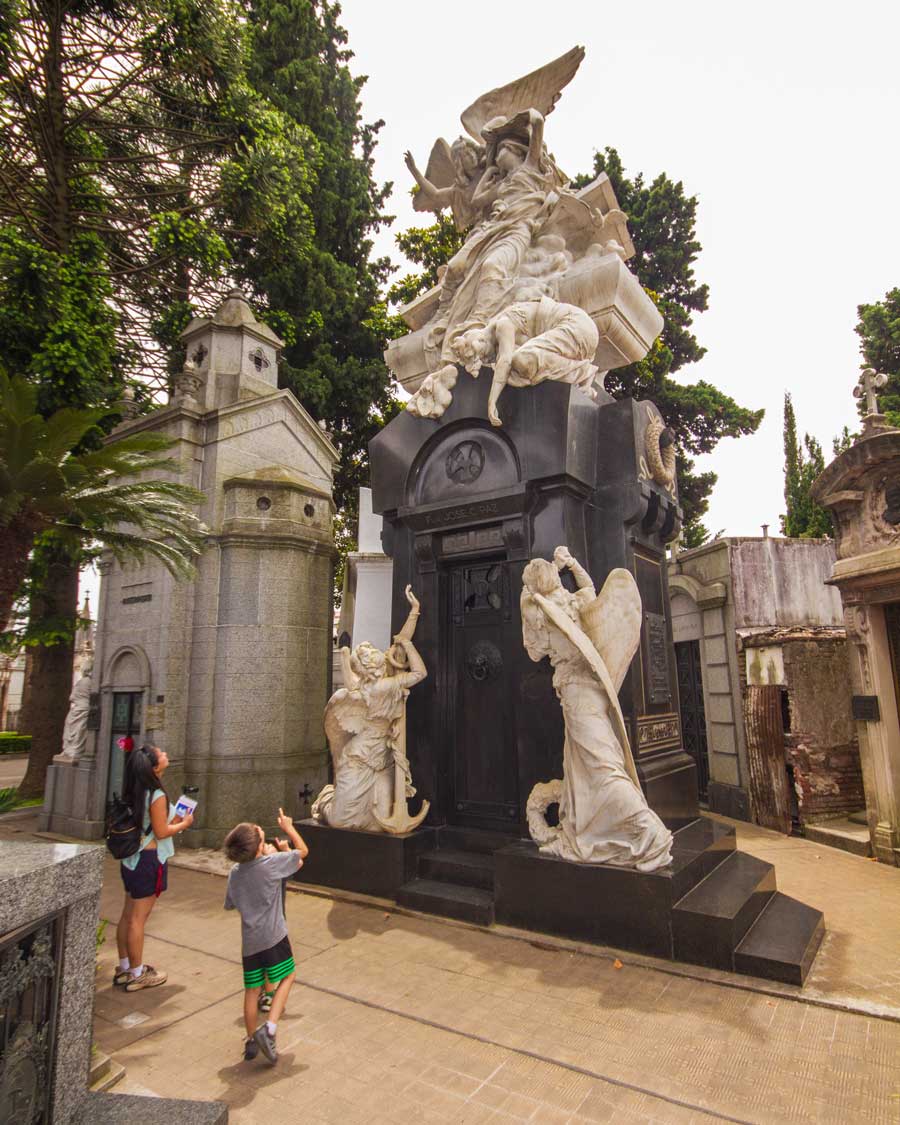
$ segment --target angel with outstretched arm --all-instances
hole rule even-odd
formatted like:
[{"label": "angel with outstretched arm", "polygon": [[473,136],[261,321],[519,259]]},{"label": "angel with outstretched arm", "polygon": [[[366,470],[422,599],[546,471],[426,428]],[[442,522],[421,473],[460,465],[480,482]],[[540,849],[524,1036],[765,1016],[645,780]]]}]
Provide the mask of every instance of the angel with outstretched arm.
[{"label": "angel with outstretched arm", "polygon": [[382,819],[389,817],[394,795],[394,770],[397,754],[397,733],[410,689],[427,675],[426,667],[412,640],[419,614],[419,602],[408,586],[406,596],[411,608],[405,624],[394,638],[394,644],[385,652],[367,642],[360,643],[352,652],[346,648],[340,650],[345,685],[333,694],[325,709],[324,724],[334,766],[334,784],[323,789],[313,806],[313,816],[337,827],[380,830]]}]

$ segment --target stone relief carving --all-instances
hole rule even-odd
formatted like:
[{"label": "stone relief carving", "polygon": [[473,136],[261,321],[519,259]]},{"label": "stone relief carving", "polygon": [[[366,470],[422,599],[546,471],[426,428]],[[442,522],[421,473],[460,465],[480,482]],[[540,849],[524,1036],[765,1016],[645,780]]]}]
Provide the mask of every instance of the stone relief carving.
[{"label": "stone relief carving", "polygon": [[411,607],[406,623],[394,639],[394,644],[385,652],[364,641],[353,650],[341,649],[344,686],[333,694],[325,709],[324,722],[334,768],[335,784],[325,786],[312,806],[312,817],[333,826],[401,834],[417,828],[429,811],[429,801],[423,801],[421,811],[413,817],[408,812],[407,799],[415,795],[406,749],[406,701],[410,689],[425,678],[428,672],[412,641],[420,610],[419,603],[409,586],[405,592]]},{"label": "stone relief carving", "polygon": [[644,427],[642,444],[643,448],[639,460],[639,479],[653,481],[674,496],[676,485],[676,452],[673,433],[666,425],[657,407],[652,402],[642,402],[641,407],[646,420]]},{"label": "stone relief carving", "polygon": [[[579,68],[585,52],[580,46],[530,74],[484,95],[464,112],[461,119],[471,138],[436,142],[424,176],[409,153],[405,160],[419,187],[414,206],[435,212],[449,207],[459,229],[467,231],[466,241],[443,270],[437,287],[400,311],[413,331],[390,345],[385,358],[405,387],[416,393],[406,408],[424,418],[439,418],[450,404],[461,364],[475,376],[482,365],[494,366],[496,396],[505,384],[524,386],[555,378],[590,390],[601,372],[642,358],[663,326],[654,304],[623,264],[633,248],[607,176],[576,194],[544,145],[544,121]],[[460,343],[472,331],[488,335]],[[499,425],[495,399],[491,421]]]},{"label": "stone relief carving", "polygon": [[92,664],[88,663],[85,667],[82,675],[73,687],[70,697],[70,704],[63,730],[63,742],[62,753],[67,757],[77,760],[84,752],[87,738],[88,722],[91,706],[91,684]]},{"label": "stone relief carving", "polygon": [[[642,603],[633,576],[625,569],[613,569],[598,596],[589,575],[564,546],[559,546],[552,562],[535,558],[525,568],[521,598],[523,640],[530,658],[537,661],[548,655],[554,668],[554,686],[561,703],[565,722],[564,773],[562,781],[543,783],[532,791],[528,811],[530,829],[542,852],[575,862],[604,863],[651,872],[671,862],[672,835],[647,804],[638,779],[617,694],[640,640]],[[558,798],[559,827],[534,830],[535,817]],[[574,595],[561,586],[560,570],[569,569],[578,589]]]}]

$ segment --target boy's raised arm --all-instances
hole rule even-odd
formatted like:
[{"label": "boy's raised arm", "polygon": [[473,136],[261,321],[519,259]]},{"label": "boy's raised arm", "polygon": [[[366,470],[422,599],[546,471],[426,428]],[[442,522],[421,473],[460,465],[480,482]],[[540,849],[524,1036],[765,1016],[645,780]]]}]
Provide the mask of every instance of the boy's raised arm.
[{"label": "boy's raised arm", "polygon": [[294,850],[297,850],[300,854],[301,859],[305,859],[308,854],[308,848],[305,842],[295,828],[291,817],[284,813],[283,809],[279,808],[278,822],[279,826],[285,833],[288,837]]}]

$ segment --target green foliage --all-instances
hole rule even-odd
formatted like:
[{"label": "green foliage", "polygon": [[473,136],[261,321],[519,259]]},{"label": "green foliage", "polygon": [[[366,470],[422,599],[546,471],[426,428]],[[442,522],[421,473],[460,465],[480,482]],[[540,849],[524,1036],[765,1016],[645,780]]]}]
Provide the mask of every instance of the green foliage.
[{"label": "green foliage", "polygon": [[31,807],[42,804],[43,798],[41,797],[23,798],[18,795],[18,790],[14,787],[0,789],[0,815],[20,808]]},{"label": "green foliage", "polygon": [[31,735],[22,735],[15,732],[0,732],[0,755],[18,754],[27,754],[31,746]]},{"label": "green foliage", "polygon": [[434,224],[423,228],[411,228],[397,235],[395,239],[397,245],[407,258],[423,267],[421,272],[407,275],[393,284],[388,292],[388,301],[400,305],[405,304],[437,284],[439,267],[447,263],[461,247],[465,239],[465,233],[458,230],[451,217],[441,212]]},{"label": "green foliage", "polygon": [[336,480],[336,501],[346,520],[353,517],[358,487],[368,480],[367,442],[397,409],[382,354],[388,340],[398,332],[396,320],[388,315],[380,292],[389,268],[385,260],[370,261],[371,234],[388,220],[381,210],[390,185],[378,186],[372,178],[372,155],[380,123],[369,125],[361,123],[359,93],[365,79],[351,75],[347,35],[339,23],[340,6],[321,0],[251,0],[247,8],[247,81],[254,94],[280,115],[282,137],[292,135],[294,179],[284,197],[291,204],[272,226],[273,209],[260,194],[255,149],[236,155],[233,174],[241,189],[226,192],[222,207],[227,226],[248,231],[247,236],[231,238],[232,273],[256,299],[262,314],[287,343],[279,375],[317,419],[324,420],[342,457]]},{"label": "green foliage", "polygon": [[[900,288],[894,288],[887,293],[882,301],[858,306],[858,323],[855,330],[860,337],[863,356],[867,365],[888,376],[887,385],[878,391],[879,408],[891,425],[900,427]],[[865,397],[857,402],[860,418],[867,413]]]},{"label": "green foliage", "polygon": [[[780,518],[780,527],[782,535],[793,538],[821,538],[833,536],[833,526],[829,512],[814,502],[810,494],[811,487],[816,478],[826,467],[821,446],[815,438],[805,433],[802,447],[798,440],[795,415],[790,394],[786,392],[784,400],[784,469],[785,479],[784,492],[786,511]],[[835,439],[836,446],[840,439]]]},{"label": "green foliage", "polygon": [[[676,436],[679,495],[685,518],[682,545],[699,546],[709,535],[701,521],[708,510],[709,498],[717,478],[714,472],[696,473],[693,456],[711,452],[722,438],[754,434],[763,418],[763,411],[740,407],[732,398],[704,381],[686,385],[670,377],[705,354],[691,330],[693,315],[708,308],[708,287],[695,281],[694,264],[701,247],[695,236],[697,198],[686,196],[682,183],[661,174],[648,185],[641,174],[628,178],[616,149],[609,148],[595,155],[593,173],[574,178],[573,188],[584,187],[604,171],[609,177],[620,206],[627,216],[636,256],[629,263],[664,317],[666,327],[643,361],[609,372],[605,388],[617,398],[628,396],[654,401]],[[397,238],[398,247],[412,260],[423,267],[422,273],[405,276],[390,291],[391,300],[406,302],[435,283],[438,268],[457,250],[462,240],[449,219],[443,216],[429,228],[413,228]]]},{"label": "green foliage", "polygon": [[85,439],[100,424],[104,409],[61,408],[45,419],[38,411],[38,387],[18,375],[12,378],[0,372],[0,524],[7,545],[0,563],[0,621],[5,623],[26,573],[32,548],[37,540],[50,537],[57,557],[61,550],[77,556],[84,546],[98,541],[122,562],[155,557],[177,576],[189,576],[204,540],[193,508],[203,497],[194,489],[169,480],[138,478],[150,472],[170,471],[177,467],[164,453],[172,443],[159,433],[137,433],[97,448],[83,450]]}]

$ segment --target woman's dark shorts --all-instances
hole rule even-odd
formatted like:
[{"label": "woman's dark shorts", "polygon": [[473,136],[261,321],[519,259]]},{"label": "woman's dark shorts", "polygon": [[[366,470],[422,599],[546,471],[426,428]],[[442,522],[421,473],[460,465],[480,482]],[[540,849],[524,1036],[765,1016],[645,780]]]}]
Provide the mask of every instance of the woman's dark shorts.
[{"label": "woman's dark shorts", "polygon": [[158,896],[167,889],[167,864],[159,862],[156,848],[143,850],[140,854],[139,862],[134,869],[127,868],[124,863],[120,864],[122,880],[126,891],[132,898],[139,899]]},{"label": "woman's dark shorts", "polygon": [[242,958],[244,985],[244,989],[253,989],[264,985],[266,979],[271,984],[276,984],[296,970],[289,938],[285,936],[280,942],[268,949]]}]

